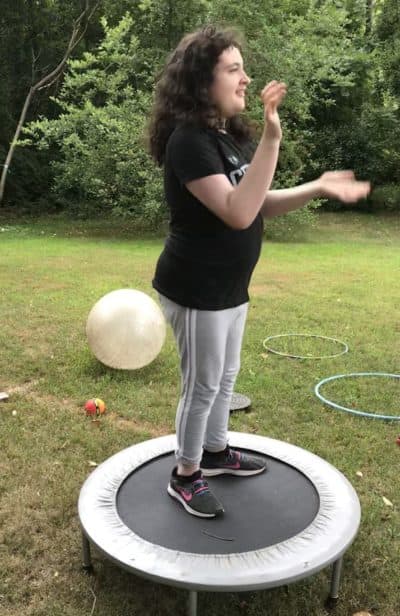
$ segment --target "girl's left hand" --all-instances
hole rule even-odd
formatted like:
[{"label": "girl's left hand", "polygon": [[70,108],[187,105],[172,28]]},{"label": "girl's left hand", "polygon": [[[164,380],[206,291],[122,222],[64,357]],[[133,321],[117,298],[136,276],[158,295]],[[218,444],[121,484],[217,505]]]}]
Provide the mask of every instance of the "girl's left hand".
[{"label": "girl's left hand", "polygon": [[272,140],[281,140],[282,136],[282,133],[278,109],[287,93],[287,87],[285,83],[276,81],[271,81],[263,89],[261,93],[261,97],[264,107],[264,122],[265,120],[264,133],[265,137]]},{"label": "girl's left hand", "polygon": [[371,189],[370,181],[360,181],[356,180],[353,171],[329,171],[322,174],[318,181],[320,188],[321,197],[336,199],[346,203],[352,203],[367,197]]}]

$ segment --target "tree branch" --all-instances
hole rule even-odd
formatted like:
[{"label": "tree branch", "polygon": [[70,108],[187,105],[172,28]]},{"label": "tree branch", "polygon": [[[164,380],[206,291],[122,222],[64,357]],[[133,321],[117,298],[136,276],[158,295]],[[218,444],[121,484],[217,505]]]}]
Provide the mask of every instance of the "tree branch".
[{"label": "tree branch", "polygon": [[74,22],[70,39],[63,57],[59,63],[53,70],[38,81],[30,88],[24,103],[16,130],[9,149],[2,171],[0,182],[0,206],[3,199],[7,176],[8,172],[19,137],[26,118],[27,112],[33,96],[39,90],[49,87],[62,73],[72,52],[80,42],[85,34],[90,20],[102,1],[97,1],[91,9],[90,2],[86,0],[86,7]]}]

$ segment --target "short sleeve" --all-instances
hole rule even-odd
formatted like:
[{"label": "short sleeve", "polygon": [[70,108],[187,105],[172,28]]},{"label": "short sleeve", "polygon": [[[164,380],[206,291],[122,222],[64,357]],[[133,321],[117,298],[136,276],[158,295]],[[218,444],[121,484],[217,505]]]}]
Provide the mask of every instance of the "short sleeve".
[{"label": "short sleeve", "polygon": [[180,127],[174,131],[170,138],[167,146],[166,161],[182,185],[193,180],[211,175],[224,173],[224,167],[222,159],[218,149],[217,140],[209,133],[204,129],[193,127]]}]

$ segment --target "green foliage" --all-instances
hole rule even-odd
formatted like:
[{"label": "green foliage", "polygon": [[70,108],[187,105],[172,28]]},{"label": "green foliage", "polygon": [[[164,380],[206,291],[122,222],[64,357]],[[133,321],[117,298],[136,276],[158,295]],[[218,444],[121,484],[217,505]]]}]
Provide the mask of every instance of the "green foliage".
[{"label": "green foliage", "polygon": [[381,8],[377,21],[376,36],[381,54],[381,64],[386,83],[389,87],[391,92],[398,97],[400,96],[400,76],[399,72],[400,58],[400,13],[398,0],[385,0]]},{"label": "green foliage", "polygon": [[[82,0],[71,0],[67,2],[60,0],[42,0],[38,2],[23,0],[15,0],[11,2],[1,2],[0,16],[0,163],[3,163],[16,128],[30,86],[54,69],[64,56],[73,27],[73,23],[82,11]],[[34,149],[18,151],[14,157],[6,188],[6,197],[8,202],[15,203],[21,208],[21,201],[28,206],[47,190],[48,181],[47,174],[43,172],[48,166],[48,158]],[[57,91],[60,81],[55,81],[50,88],[38,92],[34,97],[28,110],[27,121],[31,120],[41,114],[52,118],[56,110],[48,95]],[[94,41],[100,28],[91,25],[77,50],[83,49],[89,35]]]},{"label": "green foliage", "polygon": [[288,242],[293,241],[297,241],[303,236],[305,232],[311,229],[315,226],[316,220],[315,211],[323,205],[323,201],[316,199],[309,203],[308,206],[288,213],[284,215],[266,219],[264,225],[264,234],[267,239],[277,241],[283,241]]},{"label": "green foliage", "polygon": [[[384,75],[385,55],[379,42],[379,24],[388,17],[387,8],[391,2],[366,3],[356,0],[349,0],[345,3],[347,7],[347,23],[350,27],[352,55],[342,70],[351,72],[352,78],[348,85],[339,85],[329,81],[323,84],[325,91],[321,89],[313,101],[309,134],[310,162],[306,174],[307,179],[327,168],[349,168],[354,170],[357,176],[370,180],[373,185],[400,183],[399,166],[399,146],[400,126],[398,110],[398,102],[388,86],[391,82]],[[365,203],[358,206],[368,210],[373,206],[371,197]],[[346,207],[336,203],[335,207]],[[383,9],[387,11],[383,18]]]},{"label": "green foliage", "polygon": [[[47,177],[32,170],[50,167],[54,177],[54,194],[59,203],[87,215],[99,210],[147,219],[152,224],[162,216],[164,211],[160,175],[147,157],[143,143],[143,135],[150,108],[155,77],[166,56],[184,33],[208,22],[236,25],[248,39],[244,54],[247,69],[253,79],[248,100],[248,115],[258,123],[263,119],[259,93],[266,81],[283,78],[288,84],[289,92],[281,112],[284,137],[274,187],[287,187],[310,179],[330,168],[352,168],[360,176],[370,179],[374,186],[400,184],[400,119],[399,108],[400,18],[397,0],[342,0],[249,0],[239,3],[223,0],[102,0],[101,9],[105,18],[92,24],[86,34],[78,59],[71,62],[63,83],[53,84],[55,95],[50,101],[45,91],[35,102],[30,119],[40,113],[43,119],[30,125],[28,135],[42,149],[36,161],[34,148],[20,150],[9,184],[9,196],[16,199],[47,193]],[[37,74],[41,74],[62,55],[73,19],[79,13],[80,3],[76,0],[67,6],[58,0],[36,4],[17,1],[15,6],[8,4],[1,25],[7,20],[14,25],[0,41],[0,50],[5,60],[0,72],[5,91],[0,100],[0,150],[4,154],[30,79],[32,53],[38,57]],[[23,161],[34,173],[22,171]],[[293,217],[303,217],[303,212],[294,212]],[[7,49],[14,48],[19,52],[11,55]]]},{"label": "green foliage", "polygon": [[103,20],[105,36],[103,41],[95,52],[86,52],[81,59],[70,62],[69,71],[59,96],[55,99],[62,111],[58,118],[51,120],[45,118],[31,124],[28,133],[38,141],[39,147],[44,148],[56,143],[61,156],[53,162],[55,177],[54,189],[61,202],[70,203],[73,208],[79,207],[81,215],[89,215],[95,210],[126,216],[134,216],[152,225],[163,217],[163,203],[160,174],[156,171],[144,148],[143,137],[145,131],[146,115],[151,104],[150,95],[146,92],[147,76],[140,61],[140,50],[137,39],[132,32],[134,20],[128,14],[113,29]]},{"label": "green foliage", "polygon": [[354,115],[354,123],[344,122],[333,124],[327,121],[326,125],[320,125],[314,132],[312,136],[313,143],[311,152],[312,160],[312,173],[321,173],[326,167],[342,169],[352,168],[358,177],[371,180],[374,185],[388,182],[389,178],[393,182],[400,182],[400,172],[398,147],[399,133],[399,125],[394,114],[388,109],[362,106],[358,111],[359,115]]},{"label": "green foliage", "polygon": [[387,184],[389,185],[378,186],[373,192],[369,201],[370,208],[375,211],[383,211],[400,212],[400,186],[395,184]]},{"label": "green foliage", "polygon": [[357,76],[353,68],[358,53],[352,46],[351,39],[346,35],[347,15],[346,10],[338,8],[332,3],[326,3],[316,11],[313,5],[306,1],[276,3],[272,0],[251,0],[240,6],[227,0],[214,3],[209,15],[211,20],[233,22],[242,26],[248,42],[248,48],[245,52],[246,65],[253,79],[249,101],[249,115],[259,122],[263,116],[258,94],[268,80],[279,79],[289,84],[289,93],[281,112],[284,134],[281,157],[276,179],[279,186],[287,186],[300,181],[304,176],[304,171],[310,164],[310,131],[312,127],[312,112],[322,99],[327,107],[335,103],[331,94],[332,89],[349,89],[354,86]]}]

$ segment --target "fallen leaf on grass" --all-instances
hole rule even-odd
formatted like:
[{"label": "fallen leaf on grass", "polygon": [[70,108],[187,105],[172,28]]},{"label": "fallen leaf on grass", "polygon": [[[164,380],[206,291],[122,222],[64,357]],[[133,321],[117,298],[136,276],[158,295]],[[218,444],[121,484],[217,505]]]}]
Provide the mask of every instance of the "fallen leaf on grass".
[{"label": "fallen leaf on grass", "polygon": [[388,499],[384,496],[382,496],[382,499],[385,505],[391,507],[393,507],[393,503]]},{"label": "fallen leaf on grass", "polygon": [[357,471],[356,474],[357,476],[361,478],[363,477],[363,473],[361,471]]},{"label": "fallen leaf on grass", "polygon": [[98,464],[94,461],[88,461],[88,465],[92,467],[97,467]]}]

